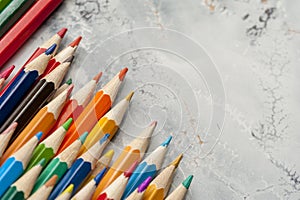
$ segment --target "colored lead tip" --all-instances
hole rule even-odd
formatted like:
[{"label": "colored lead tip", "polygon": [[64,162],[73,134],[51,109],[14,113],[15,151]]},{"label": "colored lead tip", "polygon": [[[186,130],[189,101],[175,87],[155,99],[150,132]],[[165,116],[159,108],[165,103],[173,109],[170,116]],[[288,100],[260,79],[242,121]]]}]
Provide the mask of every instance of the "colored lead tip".
[{"label": "colored lead tip", "polygon": [[35,135],[38,139],[39,140],[40,140],[43,134],[43,132],[39,132]]},{"label": "colored lead tip", "polygon": [[176,166],[174,167],[177,168],[181,161],[183,156],[183,154],[181,154],[173,161],[172,162],[170,165]]},{"label": "colored lead tip", "polygon": [[13,70],[14,70],[15,66],[13,65],[11,66],[5,70],[0,74],[0,79],[5,78],[3,79],[7,79],[10,75]]},{"label": "colored lead tip", "polygon": [[73,192],[74,186],[75,185],[71,184],[61,193],[61,195],[64,194],[69,193],[69,194]]},{"label": "colored lead tip", "polygon": [[107,141],[110,136],[110,134],[105,134],[100,140],[100,144],[102,144]]},{"label": "colored lead tip", "polygon": [[161,146],[166,147],[169,145],[172,139],[172,136],[169,136],[161,145]]},{"label": "colored lead tip", "polygon": [[67,131],[71,125],[73,121],[73,120],[74,119],[70,118],[61,126]]},{"label": "colored lead tip", "polygon": [[134,94],[134,92],[132,91],[124,98],[128,101],[131,101],[132,97]]},{"label": "colored lead tip", "polygon": [[49,187],[54,186],[58,178],[58,176],[57,175],[53,175],[45,184],[46,187]]},{"label": "colored lead tip", "polygon": [[78,46],[82,38],[82,36],[78,36],[80,37],[77,37],[74,41],[69,44],[69,46],[74,47]]},{"label": "colored lead tip", "polygon": [[186,189],[190,189],[189,188],[193,179],[193,175],[191,175],[187,177],[182,183],[182,184]]},{"label": "colored lead tip", "polygon": [[92,79],[96,81],[96,83],[98,83],[103,73],[101,72],[100,72]]},{"label": "colored lead tip", "polygon": [[44,166],[46,162],[45,158],[41,159],[37,165],[39,165],[43,167]]},{"label": "colored lead tip", "polygon": [[157,121],[153,121],[150,125],[151,126],[157,126]]},{"label": "colored lead tip", "polygon": [[112,149],[108,151],[103,155],[108,158],[112,158],[114,154],[114,150]]},{"label": "colored lead tip", "polygon": [[69,85],[73,84],[72,83],[72,79],[70,77],[65,83]]},{"label": "colored lead tip", "polygon": [[73,55],[69,57],[62,63],[68,63],[66,62],[72,63],[74,59],[75,55],[74,57]]},{"label": "colored lead tip", "polygon": [[62,28],[61,30],[57,32],[57,36],[58,34],[62,39],[64,37],[68,29],[66,28]]},{"label": "colored lead tip", "polygon": [[94,179],[94,180],[96,183],[97,186],[102,179],[106,171],[106,168],[105,168],[100,172],[99,172],[95,178]]},{"label": "colored lead tip", "polygon": [[53,53],[57,46],[57,44],[54,44],[50,46],[45,52],[46,55],[49,55]]},{"label": "colored lead tip", "polygon": [[119,77],[120,81],[124,81],[123,80],[128,70],[127,66],[126,68],[123,68],[119,73]]},{"label": "colored lead tip", "polygon": [[83,144],[85,141],[88,135],[88,132],[84,132],[79,138],[80,142]]},{"label": "colored lead tip", "polygon": [[9,133],[13,131],[15,131],[16,128],[18,124],[17,122],[14,122],[5,130],[0,134],[5,134]]},{"label": "colored lead tip", "polygon": [[150,183],[152,179],[152,177],[150,176],[138,186],[138,193],[140,193],[146,190],[146,189]]},{"label": "colored lead tip", "polygon": [[124,176],[129,178],[130,177],[137,166],[138,165],[138,161],[135,161],[128,169],[128,170],[124,172]]}]

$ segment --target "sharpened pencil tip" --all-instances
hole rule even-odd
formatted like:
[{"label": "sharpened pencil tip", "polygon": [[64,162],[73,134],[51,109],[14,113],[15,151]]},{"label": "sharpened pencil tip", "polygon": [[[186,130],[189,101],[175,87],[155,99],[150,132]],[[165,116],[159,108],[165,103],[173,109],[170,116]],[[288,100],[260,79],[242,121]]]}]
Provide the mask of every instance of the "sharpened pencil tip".
[{"label": "sharpened pencil tip", "polygon": [[73,84],[72,83],[72,78],[69,78],[65,83],[69,85]]},{"label": "sharpened pencil tip", "polygon": [[105,173],[107,169],[105,167],[104,169],[100,171],[94,179],[94,180],[96,183],[97,186],[102,179],[105,174]]},{"label": "sharpened pencil tip", "polygon": [[169,136],[161,145],[161,146],[166,147],[169,145],[172,139],[172,136]]},{"label": "sharpened pencil tip", "polygon": [[92,79],[96,81],[96,83],[98,83],[103,73],[101,72],[99,73]]},{"label": "sharpened pencil tip", "polygon": [[123,68],[119,73],[119,77],[120,81],[123,81],[124,77],[125,77],[128,70],[127,66],[126,68]]},{"label": "sharpened pencil tip", "polygon": [[152,179],[152,177],[150,176],[146,179],[144,179],[146,180],[142,182],[138,187],[138,192],[140,193],[146,190],[146,189],[150,183]]},{"label": "sharpened pencil tip", "polygon": [[61,195],[64,194],[68,193],[72,193],[74,188],[74,184],[70,184],[61,194]]},{"label": "sharpened pencil tip", "polygon": [[105,134],[100,140],[100,144],[102,144],[107,141],[110,136],[110,134]]},{"label": "sharpened pencil tip", "polygon": [[71,125],[73,121],[73,120],[74,119],[70,118],[61,126],[67,131]]},{"label": "sharpened pencil tip", "polygon": [[82,38],[82,36],[78,36],[80,37],[77,37],[74,41],[69,44],[69,46],[74,47],[78,46]]},{"label": "sharpened pencil tip", "polygon": [[57,44],[54,44],[50,46],[45,52],[46,55],[49,55],[53,53],[57,46]]},{"label": "sharpened pencil tip", "polygon": [[58,178],[58,176],[57,175],[53,175],[45,184],[46,187],[49,187],[54,186]]},{"label": "sharpened pencil tip", "polygon": [[46,161],[46,159],[44,158],[40,160],[37,165],[39,165],[43,167],[45,165]]},{"label": "sharpened pencil tip", "polygon": [[138,165],[138,161],[135,161],[128,169],[128,170],[124,172],[124,176],[129,178],[130,177],[137,166]]},{"label": "sharpened pencil tip", "polygon": [[14,70],[15,66],[13,65],[10,66],[10,67],[3,71],[0,75],[0,79],[5,78],[3,79],[7,79],[10,75],[13,70]]},{"label": "sharpened pencil tip", "polygon": [[114,154],[114,150],[112,149],[108,151],[103,155],[108,158],[112,158]]},{"label": "sharpened pencil tip", "polygon": [[58,34],[62,39],[64,37],[68,29],[66,28],[62,28],[61,30],[57,32],[57,36]]},{"label": "sharpened pencil tip", "polygon": [[182,184],[186,189],[190,189],[189,188],[193,179],[193,175],[189,175],[182,183]]},{"label": "sharpened pencil tip", "polygon": [[133,97],[134,93],[132,90],[126,97],[125,99],[128,101],[131,101],[132,97]]},{"label": "sharpened pencil tip", "polygon": [[181,154],[173,161],[172,162],[170,165],[176,166],[174,167],[177,168],[181,161],[183,156],[183,154]]},{"label": "sharpened pencil tip", "polygon": [[157,126],[157,121],[153,121],[150,125],[151,126]]},{"label": "sharpened pencil tip", "polygon": [[70,95],[74,87],[74,84],[71,84],[67,89],[67,96],[71,96]]},{"label": "sharpened pencil tip", "polygon": [[39,140],[40,140],[43,134],[43,132],[39,132],[35,135],[38,139]]},{"label": "sharpened pencil tip", "polygon": [[83,143],[84,143],[88,135],[88,132],[84,132],[79,138],[79,139],[83,145]]}]

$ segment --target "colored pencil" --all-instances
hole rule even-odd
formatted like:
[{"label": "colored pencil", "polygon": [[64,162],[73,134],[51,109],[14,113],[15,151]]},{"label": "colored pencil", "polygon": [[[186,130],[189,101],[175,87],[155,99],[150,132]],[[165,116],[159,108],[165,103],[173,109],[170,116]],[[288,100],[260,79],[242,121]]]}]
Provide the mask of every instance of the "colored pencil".
[{"label": "colored pencil", "polygon": [[129,195],[130,196],[125,199],[127,200],[142,200],[143,198],[144,193],[146,189],[150,183],[152,179],[152,177],[147,177],[149,178],[146,178],[144,182],[132,193]]},{"label": "colored pencil", "polygon": [[180,154],[175,160],[170,163],[168,167],[167,167],[162,171],[160,173],[150,184],[145,191],[143,199],[146,200],[163,200],[166,196],[168,192],[172,181],[174,176],[175,171],[180,163],[180,162],[182,158],[182,154]]},{"label": "colored pencil", "polygon": [[12,154],[16,151],[30,139],[33,135],[39,131],[41,131],[44,133],[42,137],[42,139],[46,137],[45,136],[52,127],[56,121],[63,107],[65,102],[71,91],[73,87],[72,84],[69,88],[56,98],[48,104],[41,109],[25,128],[4,153],[1,159],[1,163]]},{"label": "colored pencil", "polygon": [[14,132],[18,124],[16,122],[12,123],[5,131],[0,134],[0,157],[1,157],[7,146],[10,140],[10,139]]},{"label": "colored pencil", "polygon": [[167,200],[182,200],[184,199],[187,192],[189,188],[193,178],[193,175],[190,175],[169,195],[168,196],[166,199]]},{"label": "colored pencil", "polygon": [[46,166],[50,160],[54,157],[64,137],[66,132],[70,126],[72,122],[72,118],[70,118],[60,127],[51,135],[48,137],[37,146],[34,151],[31,159],[27,167],[26,171],[30,170],[30,169],[43,159],[44,159],[45,163]]},{"label": "colored pencil", "polygon": [[[26,62],[19,70],[16,74],[8,83],[0,93],[0,96],[4,93],[9,86],[13,83],[16,78],[23,70],[26,65],[34,59],[45,52],[51,45],[56,44],[58,44],[57,45],[52,55],[55,55],[56,52],[61,42],[61,41],[65,34],[67,30],[66,28],[62,28],[61,30],[54,35],[48,40],[43,43],[40,47],[38,47]],[[0,56],[1,54],[1,49],[2,47],[0,46]],[[2,40],[0,40],[0,44],[2,43]],[[1,69],[1,65],[0,63],[0,67]],[[0,62],[1,64],[1,59]]]},{"label": "colored pencil", "polygon": [[14,0],[1,12],[0,13],[0,39],[15,23],[30,7],[35,1],[36,0]]},{"label": "colored pencil", "polygon": [[93,94],[97,84],[102,74],[102,72],[98,74],[90,81],[83,87],[79,90],[68,100],[61,113],[56,123],[52,129],[49,133],[50,134],[58,127],[67,119],[69,118],[73,118],[73,120],[76,120],[86,106],[90,100]]},{"label": "colored pencil", "polygon": [[51,192],[55,184],[57,179],[57,175],[53,175],[46,183],[35,192],[27,199],[30,200],[47,200],[47,199]]},{"label": "colored pencil", "polygon": [[54,199],[57,200],[69,200],[71,197],[74,190],[74,185],[73,184],[69,185],[57,198]]},{"label": "colored pencil", "polygon": [[74,54],[82,38],[81,36],[77,38],[72,42],[64,49],[56,55],[51,59],[50,60],[44,73],[42,76],[43,77],[50,73],[52,71],[58,66],[62,63],[64,62],[71,57],[73,57]]},{"label": "colored pencil", "polygon": [[91,199],[92,196],[97,186],[103,177],[106,171],[106,168],[104,168],[94,179],[90,180],[88,184],[83,187],[79,192],[77,192],[71,200],[87,200]]},{"label": "colored pencil", "polygon": [[45,163],[44,160],[42,160],[30,170],[20,177],[16,182],[12,184],[2,197],[1,200],[24,200],[28,198],[33,187],[34,183],[42,169]]},{"label": "colored pencil", "polygon": [[51,47],[38,57],[29,63],[11,85],[3,94],[0,98],[0,126],[2,126],[6,119],[12,112],[13,110],[18,104],[33,85],[38,77],[42,74],[47,64],[47,63],[51,57],[51,53],[55,50],[56,44],[55,44],[51,46]]},{"label": "colored pencil", "polygon": [[79,136],[86,131],[90,131],[101,117],[110,109],[115,99],[119,89],[123,81],[128,70],[127,68],[124,68],[110,81],[100,90],[96,94],[82,112],[77,119],[70,128],[66,135],[65,139],[59,151],[60,152],[66,148],[70,144]]},{"label": "colored pencil", "polygon": [[112,139],[119,128],[119,126],[121,123],[125,114],[125,113],[129,106],[129,104],[134,93],[130,92],[127,96],[116,105],[98,121],[93,128],[89,134],[84,144],[81,148],[79,155],[80,153],[80,155],[85,152],[102,137],[105,133],[109,133],[110,135],[110,140]]},{"label": "colored pencil", "polygon": [[16,181],[22,174],[26,167],[31,157],[31,155],[35,147],[38,143],[42,135],[42,132],[39,132],[38,134],[33,137],[21,148],[17,151],[12,156],[7,159],[0,169],[0,186],[1,184],[0,191],[0,197],[2,196],[12,183]]},{"label": "colored pencil", "polygon": [[56,90],[53,96],[51,96],[49,100],[50,100],[50,101],[54,99],[58,96],[69,87],[72,83],[72,79],[70,78]]},{"label": "colored pencil", "polygon": [[18,126],[11,140],[11,143],[15,139],[26,126],[34,116],[39,110],[47,101],[51,95],[58,87],[62,81],[72,61],[71,59],[69,62],[62,63],[62,64],[44,78],[38,81],[38,83],[31,88],[30,91],[14,110],[10,116],[0,128],[0,132],[9,126],[13,122],[18,122]]},{"label": "colored pencil", "polygon": [[97,162],[95,167],[90,174],[86,179],[82,185],[85,186],[87,184],[99,174],[104,168],[108,168],[109,165],[111,161],[114,154],[114,150],[110,149],[112,150],[107,151]]},{"label": "colored pencil", "polygon": [[1,73],[0,74],[0,90],[4,84],[6,79],[10,76],[11,72],[14,70],[15,66],[13,65],[11,66],[5,70]]},{"label": "colored pencil", "polygon": [[73,184],[74,188],[73,193],[76,192],[76,191],[83,181],[87,176],[95,167],[96,162],[97,160],[108,143],[109,134],[106,134],[100,141],[90,148],[87,152],[82,155],[75,161],[71,167],[62,178],[48,198],[50,200],[54,200],[60,193],[66,189],[68,185]]},{"label": "colored pencil", "polygon": [[122,199],[124,199],[130,195],[141,183],[149,176],[153,178],[156,174],[158,170],[160,170],[166,154],[168,146],[172,139],[171,135],[165,141],[150,154],[139,164],[133,174],[130,178],[127,186]]},{"label": "colored pencil", "polygon": [[75,141],[67,148],[61,153],[54,158],[46,167],[38,178],[35,184],[32,192],[34,193],[36,191],[44,184],[53,176],[55,175],[57,176],[56,181],[54,185],[60,180],[65,173],[71,166],[76,158],[78,154],[78,152],[81,146],[85,140],[87,136],[88,132],[86,132],[77,140]]},{"label": "colored pencil", "polygon": [[37,0],[35,3],[5,35],[1,38],[0,43],[0,69],[8,60],[23,44],[36,30],[42,23],[58,6],[63,0],[49,1],[51,0]]},{"label": "colored pencil", "polygon": [[153,122],[146,128],[142,131],[142,133],[127,146],[125,147],[121,153],[112,166],[108,171],[101,182],[97,187],[95,194],[98,195],[106,188],[118,177],[135,162],[139,163],[144,155],[144,154],[148,147],[150,142],[150,139],[156,126],[157,122]]},{"label": "colored pencil", "polygon": [[12,0],[0,0],[0,14],[5,8]]},{"label": "colored pencil", "polygon": [[99,196],[95,193],[93,195],[92,199],[103,200],[120,200],[122,196],[129,178],[139,162],[136,161],[122,174],[103,191],[101,193]]}]

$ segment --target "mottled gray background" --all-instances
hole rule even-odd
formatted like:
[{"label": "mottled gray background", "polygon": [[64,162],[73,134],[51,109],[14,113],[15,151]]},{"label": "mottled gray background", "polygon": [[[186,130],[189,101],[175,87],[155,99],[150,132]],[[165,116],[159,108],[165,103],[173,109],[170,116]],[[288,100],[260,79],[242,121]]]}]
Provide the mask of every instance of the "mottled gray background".
[{"label": "mottled gray background", "polygon": [[153,150],[167,135],[172,134],[174,138],[168,153],[165,165],[183,151],[185,156],[174,180],[172,191],[188,174],[194,174],[195,178],[187,199],[255,199],[259,200],[274,199],[300,199],[300,168],[299,123],[300,114],[297,110],[300,100],[299,89],[300,28],[299,17],[300,1],[274,0],[187,0],[144,1],[124,0],[115,1],[106,0],[65,0],[63,4],[24,46],[8,64],[22,65],[36,47],[62,27],[67,27],[69,30],[63,43],[63,47],[80,34],[84,37],[76,55],[76,60],[68,76],[73,78],[76,90],[93,77],[93,74],[101,70],[105,73],[98,88],[124,65],[130,69],[123,88],[116,101],[120,101],[131,89],[136,91],[128,113],[121,127],[111,146],[118,152],[144,127],[153,120],[158,120],[159,124],[155,132],[149,151]]}]

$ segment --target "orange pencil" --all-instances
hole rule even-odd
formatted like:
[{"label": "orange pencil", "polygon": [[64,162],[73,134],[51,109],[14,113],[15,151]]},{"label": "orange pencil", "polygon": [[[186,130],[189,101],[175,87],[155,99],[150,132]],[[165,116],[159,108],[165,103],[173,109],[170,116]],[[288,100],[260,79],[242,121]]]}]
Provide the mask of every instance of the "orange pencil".
[{"label": "orange pencil", "polygon": [[68,100],[61,113],[55,125],[49,133],[50,134],[53,132],[64,123],[67,119],[71,118],[75,121],[89,102],[93,94],[97,84],[99,80],[102,75],[102,72],[98,74],[90,81],[83,87],[79,90]]},{"label": "orange pencil", "polygon": [[109,136],[110,141],[114,136],[117,131],[118,130],[127,109],[128,109],[129,105],[129,104],[134,93],[130,92],[126,97],[117,104],[107,113],[98,121],[89,134],[86,140],[80,150],[79,155],[83,154],[85,152],[96,143],[101,138],[107,133],[111,135]]},{"label": "orange pencil", "polygon": [[43,132],[42,138],[45,138],[48,132],[52,127],[56,121],[64,105],[67,98],[71,92],[74,86],[70,86],[69,88],[52,101],[41,109],[36,115],[29,123],[16,139],[9,147],[3,155],[1,159],[1,164],[0,162],[1,166],[5,160],[16,151],[21,147],[32,137],[38,132]]},{"label": "orange pencil", "polygon": [[128,68],[124,68],[109,82],[100,90],[96,94],[76,120],[70,128],[66,135],[65,139],[62,144],[58,153],[62,151],[74,141],[82,134],[87,131],[89,132],[97,122],[111,107],[115,99],[119,89],[123,81],[128,70]]},{"label": "orange pencil", "polygon": [[95,195],[98,195],[114,181],[118,177],[135,162],[140,162],[144,154],[147,149],[150,142],[150,139],[155,128],[157,123],[153,122],[152,124],[145,129],[144,129],[142,133],[127,146],[124,148],[120,155],[109,170],[105,175],[97,187],[95,191]]}]

